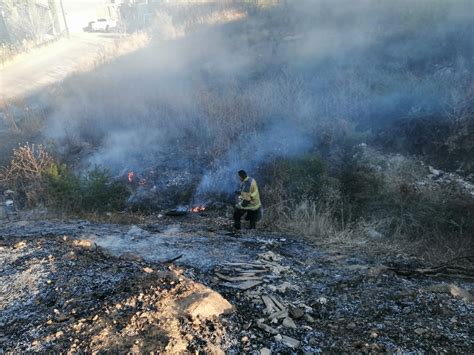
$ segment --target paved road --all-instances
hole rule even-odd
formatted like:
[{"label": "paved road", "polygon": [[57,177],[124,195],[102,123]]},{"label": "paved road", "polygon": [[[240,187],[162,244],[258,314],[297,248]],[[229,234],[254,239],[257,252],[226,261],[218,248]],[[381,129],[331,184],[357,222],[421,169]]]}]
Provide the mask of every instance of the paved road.
[{"label": "paved road", "polygon": [[118,34],[86,33],[73,34],[69,39],[62,39],[50,45],[33,50],[26,54],[20,56],[11,62],[0,68],[0,101],[23,97],[46,86],[62,80],[70,74],[87,67],[87,63],[90,63],[94,58],[98,57],[105,47],[112,44],[117,38]]}]

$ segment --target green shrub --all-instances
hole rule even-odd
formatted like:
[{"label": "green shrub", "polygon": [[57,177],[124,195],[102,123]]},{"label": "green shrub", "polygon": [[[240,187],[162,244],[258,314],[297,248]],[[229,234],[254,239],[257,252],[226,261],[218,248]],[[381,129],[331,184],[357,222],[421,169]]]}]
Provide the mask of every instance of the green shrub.
[{"label": "green shrub", "polygon": [[54,165],[45,175],[47,205],[57,210],[68,212],[100,212],[123,209],[128,193],[124,185],[112,181],[109,171],[97,168],[88,172],[83,176],[80,177],[73,174],[66,165]]},{"label": "green shrub", "polygon": [[82,180],[82,210],[87,211],[101,212],[114,210],[118,210],[124,208],[128,193],[124,185],[117,182],[113,182],[109,171],[97,168],[88,172]]},{"label": "green shrub", "polygon": [[82,197],[81,192],[81,180],[71,172],[66,165],[62,165],[54,164],[44,175],[44,180],[46,187],[45,199],[48,206],[54,209],[64,211],[71,211],[76,209],[80,205]]}]

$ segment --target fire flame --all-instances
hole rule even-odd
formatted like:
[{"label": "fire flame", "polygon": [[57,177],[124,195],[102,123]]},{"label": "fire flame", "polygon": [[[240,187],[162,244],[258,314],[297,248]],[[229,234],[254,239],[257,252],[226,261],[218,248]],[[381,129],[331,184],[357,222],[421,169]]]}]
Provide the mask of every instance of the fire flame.
[{"label": "fire flame", "polygon": [[135,175],[133,171],[129,171],[127,175],[128,175],[128,179],[129,183],[132,183],[134,176]]},{"label": "fire flame", "polygon": [[190,210],[190,211],[195,213],[197,212],[201,212],[206,210],[205,206],[194,206],[196,207],[192,207]]}]

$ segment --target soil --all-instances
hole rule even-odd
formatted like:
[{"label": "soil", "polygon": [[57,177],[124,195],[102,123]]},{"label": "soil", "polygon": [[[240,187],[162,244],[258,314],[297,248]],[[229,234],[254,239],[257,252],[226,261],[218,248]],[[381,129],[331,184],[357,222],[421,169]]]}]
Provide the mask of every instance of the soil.
[{"label": "soil", "polygon": [[473,280],[420,276],[400,276],[389,270],[388,266],[411,268],[426,266],[414,257],[386,252],[380,240],[361,240],[351,243],[317,244],[292,236],[258,230],[233,233],[228,227],[230,222],[217,211],[177,217],[150,218],[149,223],[134,226],[96,223],[79,220],[20,221],[5,223],[0,226],[0,310],[0,351],[117,351],[182,353],[186,351],[216,353],[223,352],[294,353],[330,351],[339,352],[443,352],[470,353],[474,347],[473,333],[474,327]]}]

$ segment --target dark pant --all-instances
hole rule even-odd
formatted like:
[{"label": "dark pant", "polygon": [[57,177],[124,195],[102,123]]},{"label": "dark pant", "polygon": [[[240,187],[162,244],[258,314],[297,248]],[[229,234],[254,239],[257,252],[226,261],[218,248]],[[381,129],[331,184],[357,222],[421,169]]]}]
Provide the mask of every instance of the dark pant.
[{"label": "dark pant", "polygon": [[234,211],[234,226],[237,230],[241,228],[241,218],[246,214],[245,219],[250,221],[250,225],[249,228],[251,229],[255,229],[256,227],[256,223],[259,219],[260,214],[260,210],[254,210],[256,211],[250,210],[240,209],[236,208]]}]

